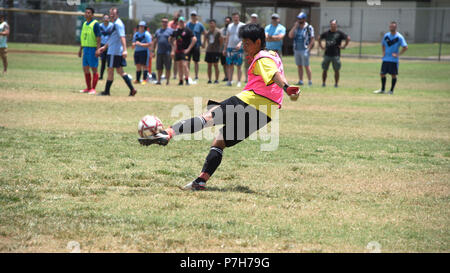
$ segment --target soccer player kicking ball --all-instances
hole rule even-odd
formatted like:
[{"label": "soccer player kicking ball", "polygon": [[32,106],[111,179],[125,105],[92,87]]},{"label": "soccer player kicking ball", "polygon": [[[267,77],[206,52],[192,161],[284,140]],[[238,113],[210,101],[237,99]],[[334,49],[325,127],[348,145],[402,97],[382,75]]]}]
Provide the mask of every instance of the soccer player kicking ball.
[{"label": "soccer player kicking ball", "polygon": [[[254,132],[265,126],[271,119],[270,106],[276,105],[280,109],[283,98],[283,90],[295,101],[298,97],[300,91],[298,87],[289,86],[284,75],[283,63],[277,53],[265,50],[265,33],[263,28],[256,24],[247,24],[240,29],[239,34],[243,41],[244,50],[249,56],[253,56],[248,72],[249,81],[242,92],[219,103],[208,101],[209,111],[199,116],[176,123],[167,129],[148,138],[140,138],[139,142],[146,146],[153,144],[166,145],[174,136],[182,134],[191,134],[201,130],[205,127],[224,124],[218,135],[213,141],[210,151],[207,156],[200,175],[193,181],[181,188],[185,190],[205,190],[207,182],[221,163],[223,151],[226,147],[232,147],[246,138]],[[264,114],[264,108],[268,111]]]}]

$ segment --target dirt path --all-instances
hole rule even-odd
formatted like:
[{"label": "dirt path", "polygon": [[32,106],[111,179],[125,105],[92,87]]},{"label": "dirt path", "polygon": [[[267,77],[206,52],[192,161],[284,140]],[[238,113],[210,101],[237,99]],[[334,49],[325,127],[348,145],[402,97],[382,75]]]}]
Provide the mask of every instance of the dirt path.
[{"label": "dirt path", "polygon": [[29,50],[9,49],[8,49],[8,53],[17,53],[34,54],[46,54],[55,55],[59,54],[64,55],[75,55],[78,53],[74,52],[67,52],[51,51],[47,51]]}]

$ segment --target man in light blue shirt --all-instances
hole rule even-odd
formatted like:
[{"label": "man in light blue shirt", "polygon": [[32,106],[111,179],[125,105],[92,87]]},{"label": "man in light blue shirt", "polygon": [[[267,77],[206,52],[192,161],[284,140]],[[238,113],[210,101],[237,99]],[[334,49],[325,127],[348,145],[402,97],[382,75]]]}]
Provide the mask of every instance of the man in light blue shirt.
[{"label": "man in light blue shirt", "polygon": [[100,47],[97,51],[97,56],[101,55],[106,49],[107,51],[108,76],[105,88],[105,90],[98,95],[103,96],[110,96],[110,88],[114,79],[114,68],[116,68],[117,73],[121,76],[127,85],[130,90],[129,96],[133,96],[138,92],[133,86],[131,80],[131,76],[124,72],[123,67],[127,66],[126,59],[128,54],[127,50],[125,32],[125,27],[119,16],[117,8],[114,7],[110,9],[110,18],[112,22],[113,26],[112,32],[110,37],[104,46]]},{"label": "man in light blue shirt", "polygon": [[274,13],[271,18],[272,20],[271,24],[266,26],[265,28],[266,38],[266,46],[267,50],[272,50],[277,52],[280,56],[281,58],[282,52],[283,39],[286,33],[286,28],[278,22],[280,22],[280,17],[278,14]]},{"label": "man in light blue shirt", "polygon": [[[389,26],[390,32],[385,34],[381,43],[383,52],[381,72],[380,73],[382,85],[381,89],[373,92],[379,94],[385,93],[386,74],[390,74],[392,79],[391,88],[389,94],[393,95],[394,88],[397,80],[399,61],[399,56],[403,54],[407,50],[408,46],[404,38],[401,34],[397,32],[397,24],[394,20]],[[402,49],[399,53],[399,47],[402,47]]]},{"label": "man in light blue shirt", "polygon": [[146,84],[148,72],[148,64],[149,50],[152,46],[152,38],[150,33],[144,29],[147,27],[145,21],[141,21],[138,26],[138,31],[133,35],[132,44],[135,49],[134,57],[134,61],[136,66],[136,79],[133,83],[140,83],[140,79],[143,70],[143,78],[142,85]]},{"label": "man in light blue shirt", "polygon": [[10,32],[8,23],[4,20],[4,15],[0,15],[0,54],[3,64],[3,74],[7,74],[7,68],[8,64],[7,59],[7,36],[8,38]]},{"label": "man in light blue shirt", "polygon": [[294,51],[295,61],[297,66],[299,79],[298,85],[303,85],[303,68],[304,66],[308,79],[308,84],[312,86],[311,75],[311,70],[309,62],[310,52],[313,46],[315,41],[314,34],[314,28],[306,22],[307,15],[303,11],[297,16],[297,20],[294,26],[290,31],[288,37],[294,40]]},{"label": "man in light blue shirt", "polygon": [[[101,42],[101,47],[105,45],[109,38],[113,28],[113,24],[110,23],[110,19],[108,14],[104,14],[103,19],[103,23],[100,24]],[[101,69],[100,76],[99,80],[103,80],[104,70],[105,72],[105,68],[107,53],[106,51],[101,54]]]}]

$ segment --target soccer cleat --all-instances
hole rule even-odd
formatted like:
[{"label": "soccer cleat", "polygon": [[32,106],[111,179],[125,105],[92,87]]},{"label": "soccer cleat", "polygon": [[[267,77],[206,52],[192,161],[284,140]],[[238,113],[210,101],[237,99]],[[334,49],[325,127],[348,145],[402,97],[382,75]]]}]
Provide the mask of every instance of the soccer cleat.
[{"label": "soccer cleat", "polygon": [[80,93],[89,93],[90,89],[86,88],[87,89],[80,90]]},{"label": "soccer cleat", "polygon": [[372,93],[376,94],[384,94],[385,92],[385,90],[380,90],[382,89],[378,90],[377,90]]},{"label": "soccer cleat", "polygon": [[241,87],[241,82],[238,82],[236,86],[239,87]]},{"label": "soccer cleat", "polygon": [[297,84],[297,85],[301,85],[300,86],[304,84],[303,81],[299,80]]},{"label": "soccer cleat", "polygon": [[393,95],[394,93],[392,90],[388,92],[389,95]]},{"label": "soccer cleat", "polygon": [[227,86],[232,86],[232,84],[229,80],[226,85]]},{"label": "soccer cleat", "polygon": [[326,84],[324,83],[322,83],[322,87],[326,87]]},{"label": "soccer cleat", "polygon": [[312,81],[309,81],[308,84],[310,86],[312,86]]},{"label": "soccer cleat", "polygon": [[184,85],[183,84],[183,81],[181,79],[178,84],[180,86]]},{"label": "soccer cleat", "polygon": [[96,95],[96,90],[94,89],[90,89],[88,93],[88,94],[92,95]]},{"label": "soccer cleat", "polygon": [[219,82],[220,81],[216,80],[215,79],[214,84],[219,84]]},{"label": "soccer cleat", "polygon": [[210,80],[208,80],[207,84],[212,84],[212,81]]},{"label": "soccer cleat", "polygon": [[134,79],[133,83],[136,84],[141,83],[139,81],[135,80]]},{"label": "soccer cleat", "polygon": [[102,92],[96,95],[99,96],[110,96],[110,93],[108,92],[102,91],[104,92]]},{"label": "soccer cleat", "polygon": [[337,88],[338,88],[338,84],[335,84],[334,87]]},{"label": "soccer cleat", "polygon": [[167,145],[170,139],[170,138],[169,134],[165,131],[153,135],[146,138],[138,138],[139,143],[144,146],[148,146],[154,144],[162,145],[163,146]]},{"label": "soccer cleat", "polygon": [[147,83],[147,81],[145,80],[141,82],[141,85],[146,85]]},{"label": "soccer cleat", "polygon": [[161,85],[161,83],[162,82],[158,81],[157,80],[156,85]]},{"label": "soccer cleat", "polygon": [[182,187],[180,187],[181,190],[190,191],[197,191],[206,190],[206,183],[204,182],[196,182],[195,180]]},{"label": "soccer cleat", "polygon": [[129,96],[135,96],[137,92],[137,90],[135,89],[131,91],[130,90]]}]

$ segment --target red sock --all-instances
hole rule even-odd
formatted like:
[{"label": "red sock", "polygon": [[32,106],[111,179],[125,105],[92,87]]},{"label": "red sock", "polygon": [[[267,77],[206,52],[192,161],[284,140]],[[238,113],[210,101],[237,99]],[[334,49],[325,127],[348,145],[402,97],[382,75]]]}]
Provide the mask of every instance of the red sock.
[{"label": "red sock", "polygon": [[93,76],[92,84],[92,88],[95,89],[99,78],[99,74],[98,73],[94,73]]},{"label": "red sock", "polygon": [[91,74],[89,73],[85,73],[85,79],[88,91],[89,90],[91,89]]}]

